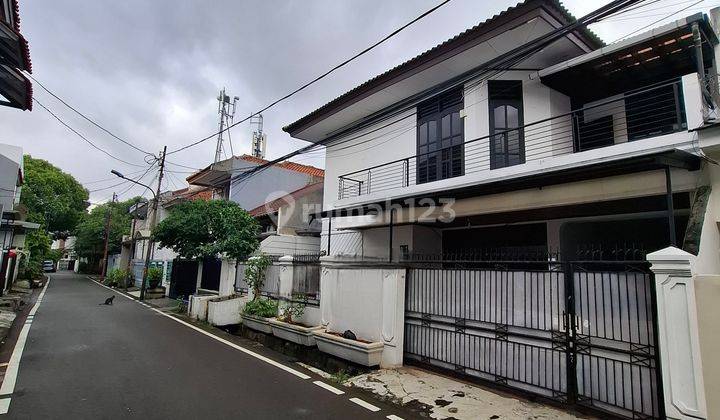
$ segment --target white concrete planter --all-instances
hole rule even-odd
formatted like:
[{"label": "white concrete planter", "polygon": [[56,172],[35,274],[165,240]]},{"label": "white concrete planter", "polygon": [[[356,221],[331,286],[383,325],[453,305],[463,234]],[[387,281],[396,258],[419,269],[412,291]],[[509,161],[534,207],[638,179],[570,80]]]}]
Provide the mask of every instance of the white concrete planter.
[{"label": "white concrete planter", "polygon": [[308,327],[288,323],[275,319],[269,320],[272,331],[272,334],[284,340],[305,346],[315,346],[316,344],[313,332],[321,330],[322,326]]},{"label": "white concrete planter", "polygon": [[247,299],[240,297],[236,297],[231,299],[225,299],[217,301],[212,300],[208,302],[207,316],[207,320],[211,325],[222,326],[240,324],[242,320],[240,312]]},{"label": "white concrete planter", "polygon": [[268,334],[272,334],[270,322],[273,318],[264,318],[251,315],[247,314],[242,314],[242,323],[247,327],[254,330]]},{"label": "white concrete planter", "polygon": [[347,339],[319,330],[313,332],[318,347],[320,351],[366,366],[378,366],[381,361],[384,344],[381,342],[376,342],[366,343]]}]

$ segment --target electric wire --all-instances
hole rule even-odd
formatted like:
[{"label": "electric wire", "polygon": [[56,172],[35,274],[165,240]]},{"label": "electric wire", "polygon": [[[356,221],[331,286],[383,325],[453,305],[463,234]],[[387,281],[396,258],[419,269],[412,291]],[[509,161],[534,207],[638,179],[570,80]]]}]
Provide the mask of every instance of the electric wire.
[{"label": "electric wire", "polygon": [[68,108],[93,125],[106,133],[115,139],[132,148],[146,155],[154,156],[155,155],[140,148],[128,141],[121,138],[115,134],[81,112],[50,90],[44,84],[37,80],[34,76],[27,72],[23,73],[30,78],[45,91]]},{"label": "electric wire", "polygon": [[100,151],[110,157],[116,160],[125,164],[137,167],[143,167],[145,166],[132,163],[119,158],[106,151],[95,144],[64,121],[57,115],[35,98],[32,100],[47,112],[59,122],[69,130],[96,149]]},{"label": "electric wire", "polygon": [[369,52],[380,45],[384,43],[402,31],[435,11],[452,0],[443,0],[443,1],[395,30],[378,41],[356,54],[342,62],[336,65],[327,71],[302,85],[289,93],[275,100],[261,109],[240,120],[229,125],[223,129],[208,136],[167,153],[173,154],[187,149],[211,139],[235,126],[247,121],[281,102],[286,100],[314,84],[353,61]]}]

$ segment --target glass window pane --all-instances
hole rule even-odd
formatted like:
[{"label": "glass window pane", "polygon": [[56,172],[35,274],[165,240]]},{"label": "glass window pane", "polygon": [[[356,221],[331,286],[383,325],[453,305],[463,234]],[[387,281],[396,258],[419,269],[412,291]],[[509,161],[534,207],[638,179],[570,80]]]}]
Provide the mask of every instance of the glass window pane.
[{"label": "glass window pane", "polygon": [[508,152],[511,153],[519,153],[519,136],[517,131],[512,131],[507,133],[508,143]]},{"label": "glass window pane", "polygon": [[504,135],[496,135],[495,137],[494,135],[493,147],[494,145],[493,151],[496,153],[504,153],[505,151],[505,146]]},{"label": "glass window pane", "polygon": [[433,142],[437,141],[437,121],[432,120],[428,122],[428,142]]},{"label": "glass window pane", "polygon": [[427,143],[427,123],[423,123],[419,126],[418,131],[418,142],[421,146]]},{"label": "glass window pane", "polygon": [[451,131],[451,127],[450,123],[451,119],[451,115],[449,114],[444,116],[443,116],[441,121],[442,133],[442,138],[446,138],[450,136]]},{"label": "glass window pane", "polygon": [[519,125],[519,117],[518,110],[516,107],[512,106],[506,106],[507,112],[507,127],[511,128],[512,127],[518,127]]},{"label": "glass window pane", "polygon": [[494,109],[494,128],[505,128],[506,126],[506,122],[505,111],[506,105],[502,105],[497,107]]},{"label": "glass window pane", "polygon": [[462,123],[459,112],[454,112],[452,115],[452,135],[458,135],[461,133]]}]

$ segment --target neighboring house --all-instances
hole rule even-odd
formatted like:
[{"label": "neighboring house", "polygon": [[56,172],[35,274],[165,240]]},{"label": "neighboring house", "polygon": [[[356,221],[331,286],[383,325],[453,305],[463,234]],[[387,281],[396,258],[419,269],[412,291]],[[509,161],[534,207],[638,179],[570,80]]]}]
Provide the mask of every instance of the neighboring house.
[{"label": "neighboring house", "polygon": [[720,275],[717,205],[720,201],[720,170],[706,155],[719,159],[720,134],[713,118],[718,108],[715,49],[719,40],[706,15],[696,14],[608,46],[587,30],[579,29],[505,69],[507,53],[575,20],[556,0],[527,0],[343,94],[285,128],[291,137],[326,146],[322,247],[330,255],[323,258],[321,310],[325,327],[338,333],[350,329],[361,339],[382,344],[382,365],[391,366],[413,360],[541,396],[629,418],[660,417],[662,410],[654,285],[644,254],[673,245],[693,250],[698,273]]},{"label": "neighboring house", "polygon": [[310,184],[323,181],[325,172],[321,169],[288,161],[275,164],[255,173],[245,179],[246,173],[256,167],[268,163],[267,160],[247,155],[233,157],[213,164],[187,178],[189,185],[208,187],[214,190],[214,198],[221,198],[228,199],[237,203],[244,209],[249,211],[284,194],[288,194]]},{"label": "neighboring house", "polygon": [[20,197],[24,175],[23,157],[22,148],[4,144],[0,144],[0,215],[0,237],[2,245],[2,253],[0,257],[0,293],[9,289],[17,277],[19,267],[18,262],[21,255],[29,259],[29,253],[25,249],[25,236],[27,231],[39,228],[38,224],[25,221],[26,210],[20,203]]},{"label": "neighboring house", "polygon": [[[77,255],[74,249],[77,237],[73,236],[70,236],[64,239],[55,239],[51,245],[51,249],[58,249],[62,251],[62,254],[58,263],[58,270],[67,270],[76,271],[78,267],[77,260]],[[110,263],[108,267],[113,268]]]},{"label": "neighboring house", "polygon": [[[309,217],[322,208],[324,171],[319,168],[288,161],[273,164],[253,172],[254,168],[269,164],[267,160],[247,155],[233,157],[213,164],[187,178],[189,184],[213,189],[215,198],[232,200],[256,217],[262,227],[260,251],[277,258],[287,255],[305,256],[318,255],[320,251],[320,227],[318,221]],[[197,289],[201,292],[217,293],[221,296],[231,294],[242,289],[243,265],[226,259],[218,260],[206,259],[200,264]],[[277,290],[275,281],[267,281],[268,289]]]},{"label": "neighboring house", "polygon": [[310,216],[321,210],[323,198],[323,181],[308,185],[274,200],[268,202],[249,211],[249,213],[257,219],[262,228],[260,251],[270,255],[281,255],[318,254],[320,250],[320,241],[321,225],[317,219],[310,220]]},{"label": "neighboring house", "polygon": [[18,0],[0,0],[0,105],[13,107],[25,110],[32,110],[32,86],[30,81],[23,75],[22,71],[32,72],[28,43],[20,32],[20,22]]},{"label": "neighboring house", "polygon": [[260,165],[268,164],[267,160],[247,155],[241,155],[216,163],[187,178],[189,184],[212,188],[216,198],[228,199],[237,203],[244,209],[257,217],[263,228],[261,251],[274,255],[315,254],[320,252],[317,221],[311,220],[309,216],[317,212],[322,206],[324,171],[319,168],[287,161],[268,166],[247,176],[249,172]]},{"label": "neighboring house", "polygon": [[[129,211],[133,218],[131,222],[131,234],[123,238],[121,252],[118,259],[118,266],[122,268],[128,268],[132,274],[137,287],[141,286],[146,255],[149,244],[150,230],[148,213],[151,209],[153,201],[148,199],[131,207]],[[156,223],[159,223],[167,217],[172,206],[185,200],[209,200],[212,196],[212,192],[206,188],[192,186],[178,190],[165,192],[160,194],[160,205],[158,206]],[[166,293],[170,293],[170,275],[172,271],[172,262],[177,258],[177,254],[170,248],[161,248],[156,242],[151,251],[151,267],[158,267],[163,269],[163,284],[166,288]]]}]

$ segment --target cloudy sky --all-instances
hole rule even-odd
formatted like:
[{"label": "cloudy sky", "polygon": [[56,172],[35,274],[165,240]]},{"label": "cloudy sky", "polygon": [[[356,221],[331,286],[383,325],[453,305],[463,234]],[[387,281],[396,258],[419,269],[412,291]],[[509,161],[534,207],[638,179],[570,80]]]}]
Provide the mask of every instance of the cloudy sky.
[{"label": "cloudy sky", "polygon": [[[155,153],[165,145],[171,150],[215,132],[218,122],[216,97],[222,86],[239,99],[236,120],[247,115],[337,64],[436,4],[439,0],[350,0],[242,1],[164,0],[142,1],[20,0],[21,30],[29,41],[35,77],[62,98],[121,137]],[[367,79],[398,64],[516,3],[512,1],[454,0],[378,48],[296,96],[264,113],[269,159],[306,145],[282,132],[281,127]],[[119,162],[92,148],[37,106],[31,113],[0,106],[0,142],[21,146],[33,156],[46,159],[73,175],[91,191],[91,202],[105,201],[115,191],[124,193],[122,199],[141,192],[141,188],[112,187],[119,182],[108,173],[112,169],[139,175],[144,169]],[[591,27],[607,43],[684,8],[688,9],[656,25],[716,6],[720,0],[661,0],[649,6]],[[143,154],[124,145],[78,117],[36,86],[35,97],[94,143],[126,161],[145,166]],[[213,160],[215,141],[210,141],[172,156],[173,163],[202,168]],[[235,153],[248,152],[251,129],[246,123],[231,130]],[[576,16],[582,16],[608,1],[568,0],[563,3]],[[187,169],[172,165],[166,188],[182,188]],[[321,156],[299,156],[295,160],[323,167]]]}]

